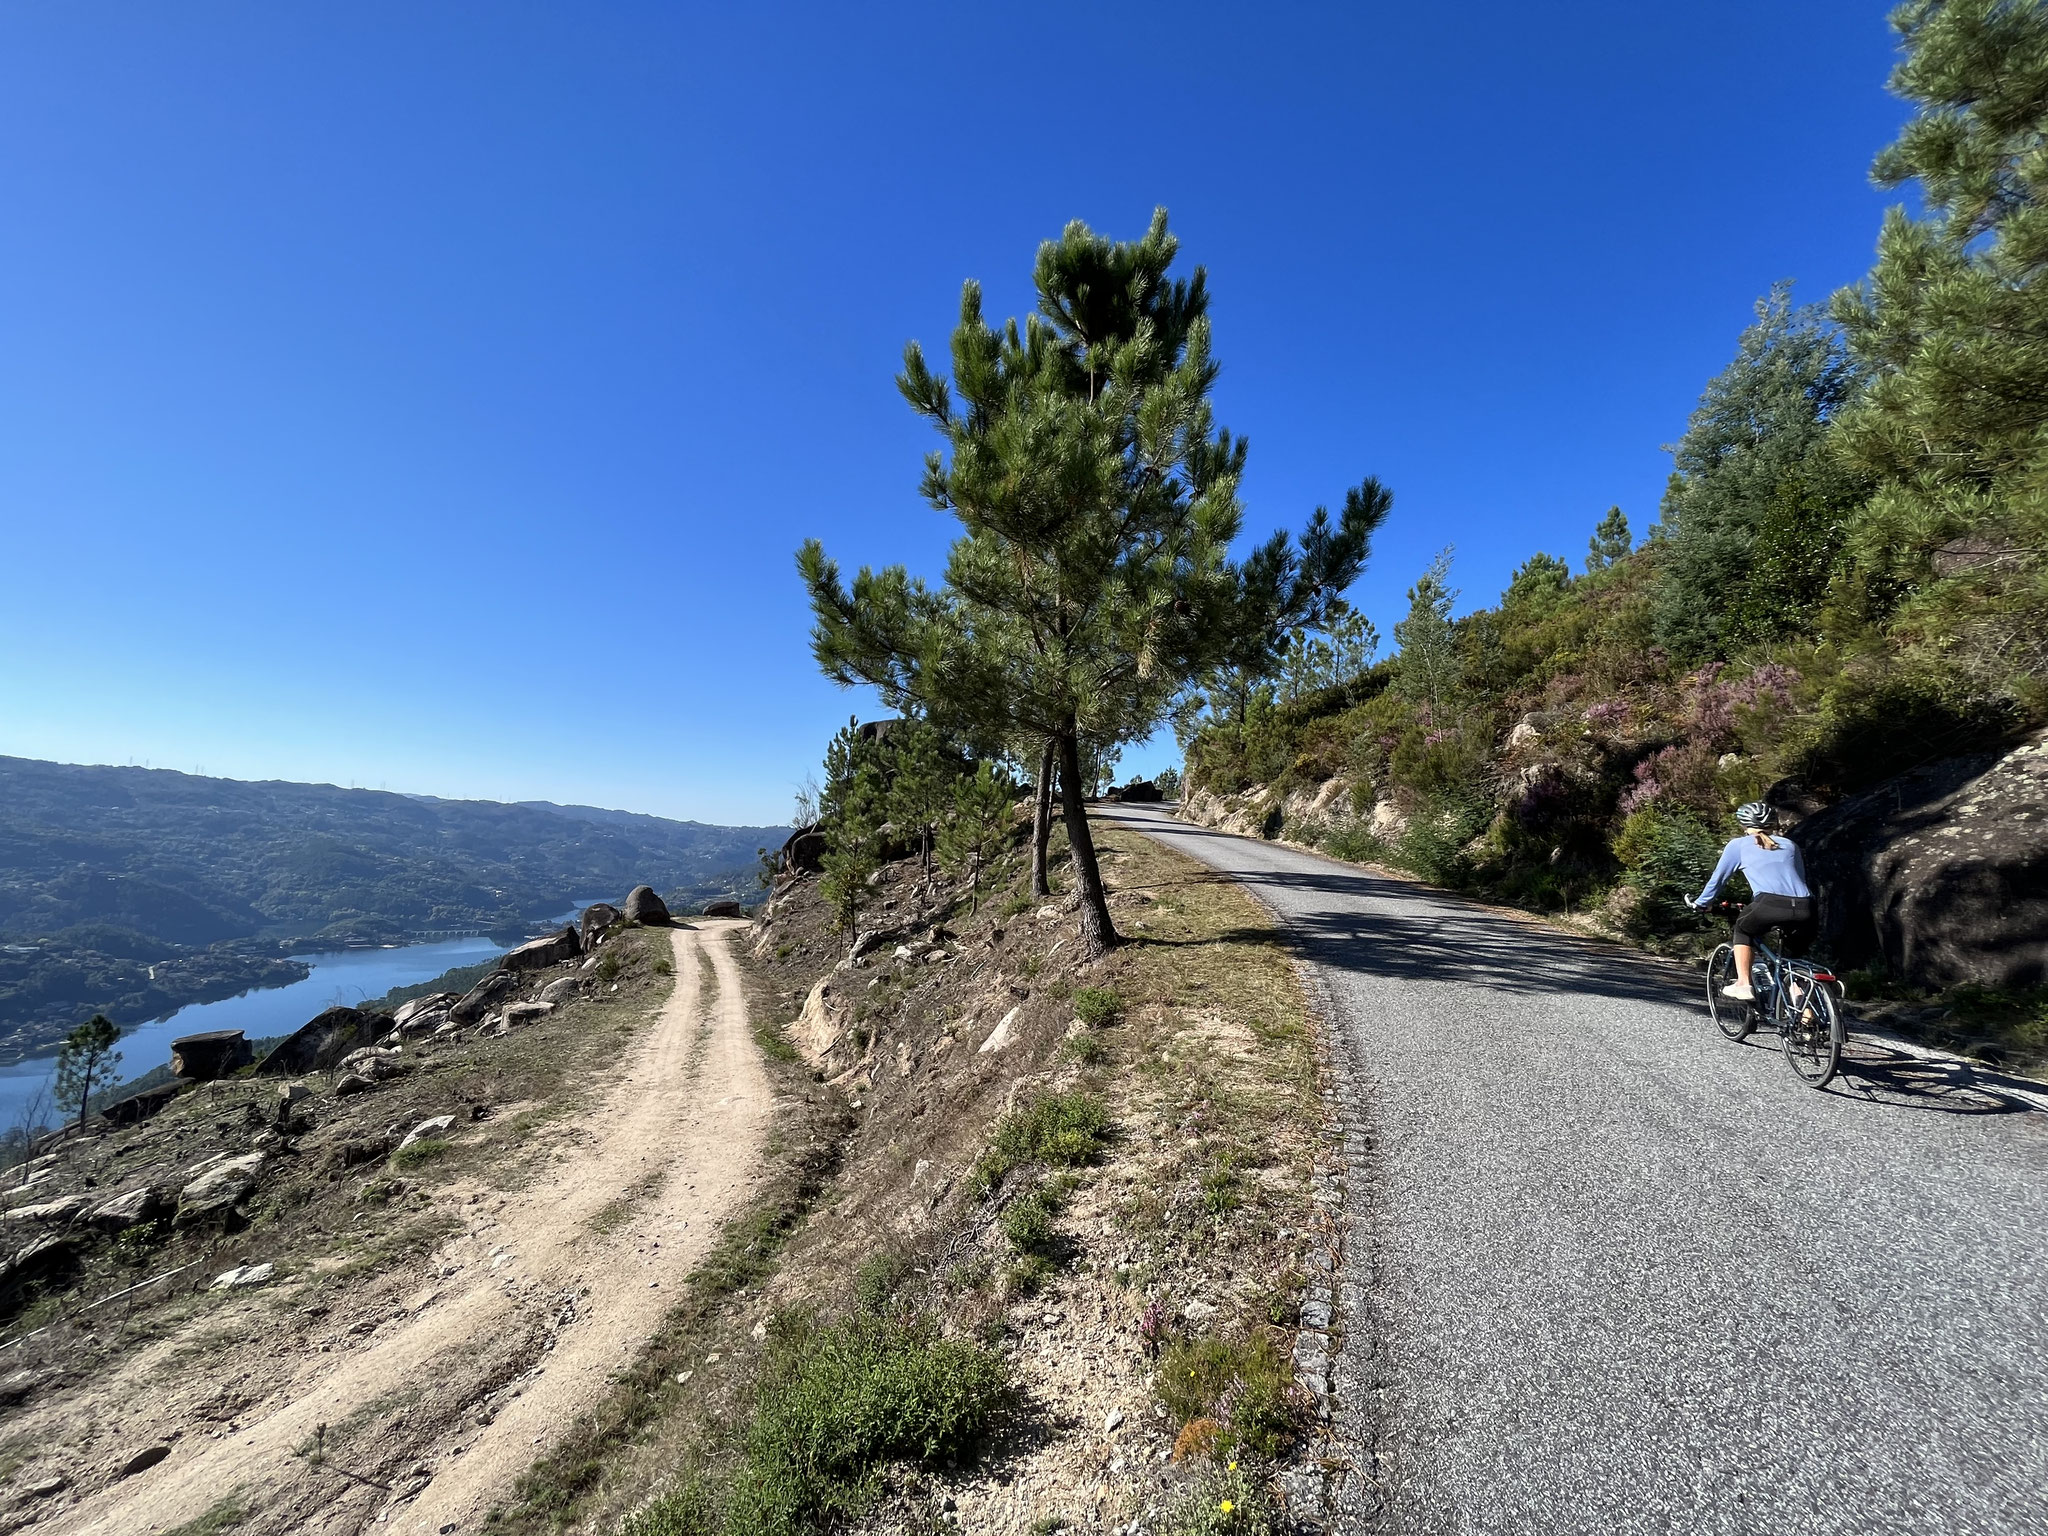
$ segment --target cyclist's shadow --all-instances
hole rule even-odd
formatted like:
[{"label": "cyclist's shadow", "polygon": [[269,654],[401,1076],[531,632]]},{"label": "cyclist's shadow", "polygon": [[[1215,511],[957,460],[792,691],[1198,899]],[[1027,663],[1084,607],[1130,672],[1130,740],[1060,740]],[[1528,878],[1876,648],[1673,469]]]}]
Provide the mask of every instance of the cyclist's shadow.
[{"label": "cyclist's shadow", "polygon": [[[2048,1116],[2048,1091],[1963,1059],[1922,1056],[1883,1037],[1860,1033],[1852,1015],[1838,1075],[1823,1091],[1883,1106],[1973,1116],[2032,1114]],[[1775,1036],[1764,1029],[1744,1043],[1777,1048]]]}]

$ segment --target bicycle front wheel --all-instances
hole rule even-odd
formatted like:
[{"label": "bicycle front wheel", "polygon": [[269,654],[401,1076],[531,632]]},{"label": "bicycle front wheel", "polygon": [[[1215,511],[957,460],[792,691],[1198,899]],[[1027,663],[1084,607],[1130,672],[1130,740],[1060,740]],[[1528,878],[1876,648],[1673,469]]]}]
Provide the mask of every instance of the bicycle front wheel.
[{"label": "bicycle front wheel", "polygon": [[1716,1024],[1729,1039],[1739,1041],[1745,1039],[1756,1027],[1756,1011],[1753,1003],[1744,1002],[1724,996],[1722,989],[1736,981],[1736,965],[1732,945],[1724,943],[1716,949],[1707,966],[1707,1000]]},{"label": "bicycle front wheel", "polygon": [[1843,1019],[1829,988],[1809,976],[1789,979],[1780,1028],[1781,1045],[1787,1062],[1802,1081],[1815,1088],[1824,1087],[1838,1071],[1844,1039]]}]

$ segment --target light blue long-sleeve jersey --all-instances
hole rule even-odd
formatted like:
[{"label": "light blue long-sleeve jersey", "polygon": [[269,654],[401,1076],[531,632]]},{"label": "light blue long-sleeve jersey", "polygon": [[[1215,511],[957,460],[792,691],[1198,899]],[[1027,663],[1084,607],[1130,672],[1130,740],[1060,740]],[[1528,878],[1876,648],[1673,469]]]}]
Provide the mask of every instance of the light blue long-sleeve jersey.
[{"label": "light blue long-sleeve jersey", "polygon": [[1703,909],[1713,901],[1726,879],[1739,867],[1747,879],[1752,891],[1759,895],[1768,893],[1790,898],[1810,898],[1812,893],[1808,884],[1802,856],[1797,846],[1781,836],[1775,838],[1777,849],[1765,849],[1747,834],[1731,840],[1725,847],[1705,888],[1692,905]]}]

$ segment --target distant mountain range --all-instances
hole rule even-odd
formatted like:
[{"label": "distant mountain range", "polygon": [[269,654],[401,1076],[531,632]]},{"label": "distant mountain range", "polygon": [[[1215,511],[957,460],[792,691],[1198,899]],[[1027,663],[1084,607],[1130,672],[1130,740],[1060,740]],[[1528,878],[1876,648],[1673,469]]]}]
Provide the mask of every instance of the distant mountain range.
[{"label": "distant mountain range", "polygon": [[278,958],[294,950],[484,932],[511,940],[582,899],[622,897],[633,884],[648,883],[684,909],[716,895],[751,893],[756,849],[781,843],[788,828],[715,826],[592,807],[465,801],[283,782],[252,783],[143,768],[78,766],[0,756],[0,1049],[29,1050],[98,1009],[125,1026],[195,1001],[292,979],[301,972]]}]

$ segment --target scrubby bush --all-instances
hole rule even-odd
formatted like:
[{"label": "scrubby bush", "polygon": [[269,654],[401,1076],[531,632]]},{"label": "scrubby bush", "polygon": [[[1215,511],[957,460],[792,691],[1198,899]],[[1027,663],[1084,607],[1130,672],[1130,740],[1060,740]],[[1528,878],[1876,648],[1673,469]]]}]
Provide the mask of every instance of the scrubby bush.
[{"label": "scrubby bush", "polygon": [[1242,1450],[1268,1459],[1279,1455],[1301,1431],[1307,1398],[1293,1382],[1291,1359],[1266,1329],[1241,1336],[1209,1336],[1176,1339],[1162,1353],[1155,1380],[1158,1398],[1179,1425],[1208,1417],[1221,1427],[1215,1444],[1220,1457]]},{"label": "scrubby bush", "polygon": [[999,1121],[989,1147],[977,1164],[974,1181],[986,1190],[1012,1170],[1031,1163],[1070,1168],[1092,1162],[1106,1144],[1109,1131],[1108,1111],[1100,1099],[1082,1092],[1041,1094]]},{"label": "scrubby bush", "polygon": [[1075,1015],[1092,1028],[1108,1027],[1118,1021],[1124,1012],[1125,1004],[1119,993],[1114,988],[1089,986],[1078,989],[1072,997]]},{"label": "scrubby bush", "polygon": [[1282,1528],[1272,1501],[1249,1470],[1234,1461],[1209,1472],[1170,1510],[1165,1527],[1168,1536],[1276,1536]]},{"label": "scrubby bush", "polygon": [[974,1451],[1008,1401],[1008,1369],[998,1356],[976,1344],[946,1337],[928,1317],[894,1318],[858,1313],[826,1324],[800,1314],[776,1319],[738,1466],[725,1480],[699,1472],[625,1525],[629,1536],[797,1536],[856,1519],[872,1504],[887,1466],[906,1461],[926,1468],[957,1464]]},{"label": "scrubby bush", "polygon": [[856,1267],[854,1279],[854,1298],[857,1309],[866,1315],[880,1315],[886,1312],[911,1272],[911,1266],[907,1258],[892,1249],[870,1254]]},{"label": "scrubby bush", "polygon": [[[1699,894],[1719,855],[1724,842],[1692,813],[1652,803],[1628,816],[1614,846],[1630,884],[1638,894],[1637,924],[1647,932],[1672,932],[1696,922],[1689,899]],[[1732,889],[1723,892],[1731,897],[1738,894]]]}]

